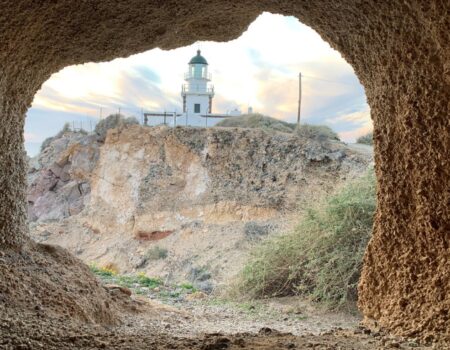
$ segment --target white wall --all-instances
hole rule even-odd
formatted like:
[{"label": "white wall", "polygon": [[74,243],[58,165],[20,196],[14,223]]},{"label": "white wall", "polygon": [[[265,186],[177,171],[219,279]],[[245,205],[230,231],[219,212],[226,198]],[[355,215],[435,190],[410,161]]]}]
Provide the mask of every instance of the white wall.
[{"label": "white wall", "polygon": [[200,113],[197,114],[205,114],[209,113],[209,96],[205,95],[187,95],[186,98],[186,106],[188,114],[189,115],[194,115],[194,105],[196,104],[200,104]]}]

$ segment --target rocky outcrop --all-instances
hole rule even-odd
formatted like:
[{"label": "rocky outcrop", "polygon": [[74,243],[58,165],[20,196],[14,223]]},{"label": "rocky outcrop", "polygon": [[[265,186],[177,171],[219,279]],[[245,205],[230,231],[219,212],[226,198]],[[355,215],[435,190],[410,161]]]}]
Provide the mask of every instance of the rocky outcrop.
[{"label": "rocky outcrop", "polygon": [[[290,215],[296,216],[299,208],[337,186],[348,177],[358,176],[365,171],[373,157],[352,150],[340,142],[306,139],[283,133],[268,133],[255,129],[217,128],[206,129],[190,128],[143,127],[137,125],[110,130],[104,144],[100,145],[95,137],[69,133],[49,144],[38,159],[41,168],[37,171],[35,166],[30,166],[29,210],[34,220],[31,233],[37,240],[60,244],[68,248],[87,262],[95,261],[102,264],[112,264],[123,273],[138,269],[175,279],[188,279],[193,269],[206,269],[217,283],[240,268],[250,241],[257,240],[287,225]],[[165,249],[167,257],[158,261],[149,261],[148,254],[152,249]]]},{"label": "rocky outcrop", "polygon": [[28,175],[29,188],[27,193],[28,209],[28,217],[29,221],[46,220],[59,220],[80,213],[89,197],[90,189],[90,177],[98,159],[99,149],[97,139],[94,135],[88,136],[78,133],[67,132],[60,137],[52,141],[35,159],[31,160]]}]

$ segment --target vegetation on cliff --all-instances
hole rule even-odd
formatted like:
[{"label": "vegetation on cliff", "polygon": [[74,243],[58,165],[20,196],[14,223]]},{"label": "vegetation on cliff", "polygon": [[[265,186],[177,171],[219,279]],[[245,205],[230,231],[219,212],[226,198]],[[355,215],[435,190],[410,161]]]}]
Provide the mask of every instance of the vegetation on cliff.
[{"label": "vegetation on cliff", "polygon": [[55,135],[47,138],[42,142],[40,150],[41,152],[47,148],[52,142],[62,137],[66,134],[71,132],[76,133],[83,134],[81,135],[86,135],[87,133],[84,129],[80,129],[76,131],[71,129],[70,123],[65,123],[62,129]]},{"label": "vegetation on cliff", "polygon": [[295,133],[302,137],[319,139],[323,140],[326,139],[339,140],[338,136],[330,127],[323,125],[318,125],[302,124],[298,130],[295,123],[290,123],[257,113],[254,114],[249,114],[225,119],[216,124],[216,126],[221,127],[257,128],[265,130],[267,132],[273,132],[275,131],[289,133]]},{"label": "vegetation on cliff", "polygon": [[300,295],[311,296],[313,300],[327,303],[330,307],[338,307],[357,300],[357,285],[360,274],[364,252],[371,235],[376,202],[375,195],[376,191],[374,173],[371,169],[365,176],[349,183],[334,195],[327,198],[324,202],[309,208],[296,229],[289,233],[269,239],[255,249],[240,275],[235,291],[250,298],[261,298],[277,296]]},{"label": "vegetation on cliff", "polygon": [[126,117],[120,114],[110,114],[107,118],[100,120],[96,126],[94,131],[98,136],[101,141],[105,140],[108,129],[122,128],[129,125],[134,125],[139,124],[138,120],[134,117]]}]

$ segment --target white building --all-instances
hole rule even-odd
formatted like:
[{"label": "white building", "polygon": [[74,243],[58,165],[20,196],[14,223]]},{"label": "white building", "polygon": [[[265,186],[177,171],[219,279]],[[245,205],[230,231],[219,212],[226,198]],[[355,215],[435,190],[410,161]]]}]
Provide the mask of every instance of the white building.
[{"label": "white building", "polygon": [[183,113],[189,117],[198,117],[212,113],[212,102],[214,95],[214,88],[210,83],[211,79],[211,75],[208,71],[208,64],[205,58],[201,55],[201,51],[199,49],[196,54],[189,62],[189,69],[187,73],[185,73],[185,78],[186,84],[182,85],[181,95],[183,99]]},{"label": "white building", "polygon": [[212,113],[212,105],[214,94],[214,88],[211,83],[211,75],[208,71],[208,62],[201,54],[199,49],[196,55],[188,63],[189,67],[184,76],[186,83],[182,85],[181,94],[183,106],[183,113],[171,112],[148,112],[144,113],[144,125],[159,125],[159,124],[199,126],[204,127],[213,126],[221,120],[225,118],[241,116],[240,110],[236,108],[226,113]]}]

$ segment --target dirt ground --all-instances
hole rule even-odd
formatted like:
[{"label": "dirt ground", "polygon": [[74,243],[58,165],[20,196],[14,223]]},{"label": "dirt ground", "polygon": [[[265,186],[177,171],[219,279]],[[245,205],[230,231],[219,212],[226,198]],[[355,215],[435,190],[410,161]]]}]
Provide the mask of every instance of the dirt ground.
[{"label": "dirt ground", "polygon": [[[199,299],[191,297],[160,300],[133,293],[130,289],[105,285],[90,272],[87,266],[61,248],[29,242],[20,252],[13,249],[0,252],[0,293],[0,349],[83,349],[201,349],[335,349],[423,349],[413,339],[406,340],[359,328],[355,317],[323,312],[301,301],[279,300],[255,304],[223,303],[203,297]],[[449,347],[435,345],[434,349],[445,349]]]},{"label": "dirt ground", "polygon": [[[138,321],[136,326],[131,323],[127,332],[123,327],[115,327],[105,328],[89,324],[77,324],[66,322],[62,319],[40,318],[37,314],[17,315],[3,309],[0,318],[0,349],[7,349],[131,349],[197,349],[202,350],[225,349],[306,349],[337,350],[352,349],[356,350],[365,349],[426,349],[413,342],[407,342],[379,334],[370,334],[366,331],[358,328],[347,330],[339,329],[316,335],[310,333],[298,336],[287,333],[281,333],[268,327],[262,328],[256,333],[241,333],[236,334],[216,333],[204,334],[192,337],[178,337],[176,330],[177,324],[173,325],[174,329],[154,329],[140,326]],[[433,347],[438,350],[443,347]]]}]

